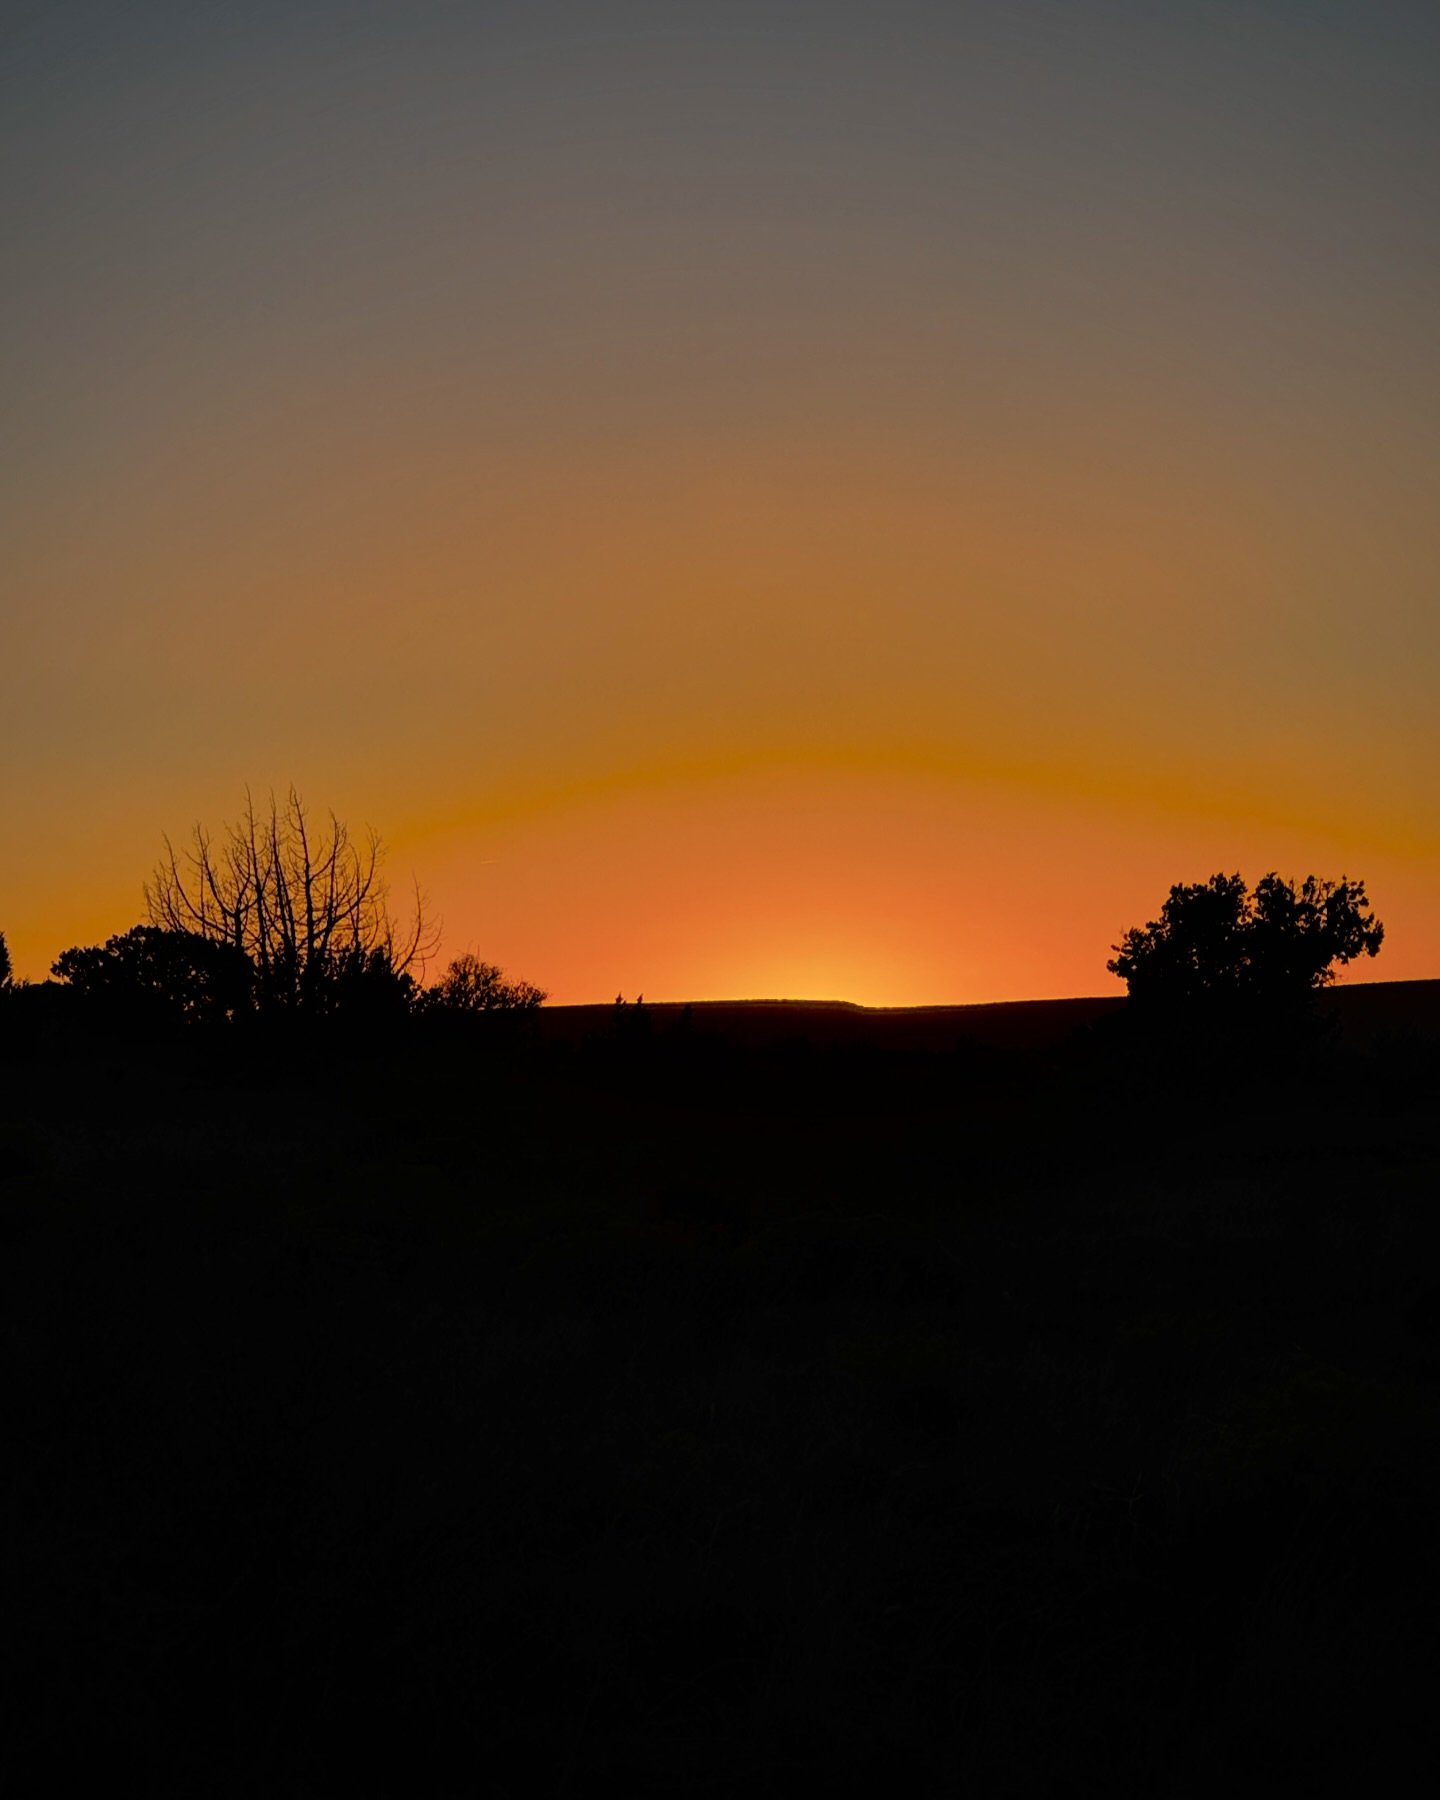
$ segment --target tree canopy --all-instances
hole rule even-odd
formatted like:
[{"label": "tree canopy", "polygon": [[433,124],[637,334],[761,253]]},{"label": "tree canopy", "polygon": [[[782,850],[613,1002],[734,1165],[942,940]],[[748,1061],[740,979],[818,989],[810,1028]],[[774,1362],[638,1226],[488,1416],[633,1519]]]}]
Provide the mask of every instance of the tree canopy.
[{"label": "tree canopy", "polygon": [[391,916],[380,838],[369,828],[359,843],[333,813],[317,825],[292,786],[282,806],[271,794],[267,809],[258,812],[248,795],[245,813],[237,824],[225,826],[217,839],[198,823],[181,853],[166,838],[165,854],[144,891],[151,926],[229,945],[246,955],[254,973],[254,1005],[258,1011],[327,1012],[363,994],[373,1001],[387,981],[409,991],[412,967],[421,966],[436,941],[417,889],[411,913],[401,922]]},{"label": "tree canopy", "polygon": [[1337,882],[1309,875],[1299,885],[1272,872],[1260,879],[1252,894],[1239,874],[1216,873],[1206,883],[1173,886],[1158,918],[1126,932],[1106,968],[1126,982],[1132,1000],[1167,1006],[1243,1001],[1278,1004],[1300,1001],[1332,982],[1335,965],[1378,954],[1385,933],[1382,923],[1364,910],[1369,904],[1363,883],[1342,878]]},{"label": "tree canopy", "polygon": [[507,980],[499,967],[482,961],[472,954],[467,953],[451,961],[440,980],[421,991],[417,999],[417,1009],[426,1013],[470,1014],[504,1011],[530,1011],[542,1004],[547,996],[543,990],[527,982]]},{"label": "tree canopy", "polygon": [[75,947],[62,952],[52,966],[52,974],[84,998],[131,1020],[171,1020],[178,1023],[214,1023],[235,1017],[251,1007],[254,972],[247,956],[235,947],[197,934],[142,925],[108,939],[102,946]]}]

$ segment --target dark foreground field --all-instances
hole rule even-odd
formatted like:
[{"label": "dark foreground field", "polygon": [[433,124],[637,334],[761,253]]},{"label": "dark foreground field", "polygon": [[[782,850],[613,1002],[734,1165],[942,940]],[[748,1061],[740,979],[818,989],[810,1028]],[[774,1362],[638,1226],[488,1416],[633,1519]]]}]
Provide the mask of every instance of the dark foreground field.
[{"label": "dark foreground field", "polygon": [[0,1045],[0,1221],[5,1339],[0,1545],[4,1791],[313,1796],[809,1793],[1203,1796],[1357,1783],[1383,1793],[1431,1746],[1440,1514],[1440,983],[1354,989],[1335,998],[1333,1035],[1202,1047],[1136,1040],[1113,1004],[880,1015],[808,1008],[574,1010],[381,1044],[150,1043],[14,1028]]}]

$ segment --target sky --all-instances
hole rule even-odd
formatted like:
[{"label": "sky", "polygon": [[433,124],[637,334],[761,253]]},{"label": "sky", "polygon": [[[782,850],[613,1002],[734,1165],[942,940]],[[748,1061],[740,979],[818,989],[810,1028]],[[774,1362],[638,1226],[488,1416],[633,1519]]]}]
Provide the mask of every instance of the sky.
[{"label": "sky", "polygon": [[381,833],[398,895],[417,879],[443,929],[441,961],[468,949],[568,1001],[791,996],[931,1004],[1120,991],[1103,966],[1122,931],[1155,916],[1170,885],[1224,871],[1363,878],[1388,940],[1363,979],[1440,975],[1440,10],[1411,0],[611,0],[10,3],[0,35],[0,921],[20,975],[39,980],[58,951],[134,925],[165,836],[223,822],[272,788]]}]

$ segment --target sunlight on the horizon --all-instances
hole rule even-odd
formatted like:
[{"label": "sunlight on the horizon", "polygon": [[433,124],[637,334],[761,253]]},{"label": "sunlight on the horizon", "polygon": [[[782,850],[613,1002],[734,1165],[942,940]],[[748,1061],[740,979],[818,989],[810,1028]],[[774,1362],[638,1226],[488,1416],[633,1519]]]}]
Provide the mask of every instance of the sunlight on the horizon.
[{"label": "sunlight on the horizon", "polygon": [[717,971],[706,984],[705,998],[740,1000],[780,1000],[845,1002],[870,1007],[901,1007],[927,1004],[937,999],[922,970],[911,968],[879,947],[850,954],[823,952],[810,956],[786,953],[737,959],[733,970]]}]

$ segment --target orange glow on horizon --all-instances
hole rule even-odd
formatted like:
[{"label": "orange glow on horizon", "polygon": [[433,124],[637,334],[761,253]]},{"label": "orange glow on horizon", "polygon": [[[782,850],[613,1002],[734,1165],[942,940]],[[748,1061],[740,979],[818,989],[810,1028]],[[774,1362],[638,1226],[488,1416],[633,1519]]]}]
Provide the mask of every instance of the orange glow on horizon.
[{"label": "orange glow on horizon", "polygon": [[[466,948],[547,989],[553,1003],[604,1003],[619,993],[661,1001],[790,998],[905,1006],[1071,997],[1123,991],[1103,965],[1121,931],[1154,916],[1171,883],[1238,868],[1252,881],[1266,871],[1361,875],[1388,935],[1380,957],[1339,973],[1342,981],[1428,978],[1440,965],[1434,853],[1366,831],[1352,835],[1099,796],[1031,773],[1006,780],[883,766],[746,766],[725,772],[622,773],[514,802],[430,810],[384,833],[396,907],[404,906],[413,874],[444,927],[437,968]],[[40,979],[60,949],[125,929],[142,915],[139,887],[160,848],[158,829],[143,860],[115,826],[96,842],[133,875],[112,894],[59,882],[34,890],[34,914],[6,931],[19,975]],[[354,824],[366,815],[336,806]]]},{"label": "orange glow on horizon", "polygon": [[1171,883],[1239,866],[1253,880],[1273,866],[1285,872],[1362,872],[1391,935],[1380,958],[1350,972],[1369,979],[1399,979],[1433,972],[1426,953],[1440,922],[1424,871],[1391,854],[1346,860],[1351,847],[1297,832],[1143,813],[995,783],[774,768],[737,777],[624,789],[521,819],[426,832],[396,849],[429,868],[428,890],[445,923],[447,955],[468,947],[548,989],[556,1003],[600,1002],[643,992],[651,1000],[826,998],[879,1006],[951,1004],[1122,992],[1103,965],[1121,931],[1154,915]]}]

